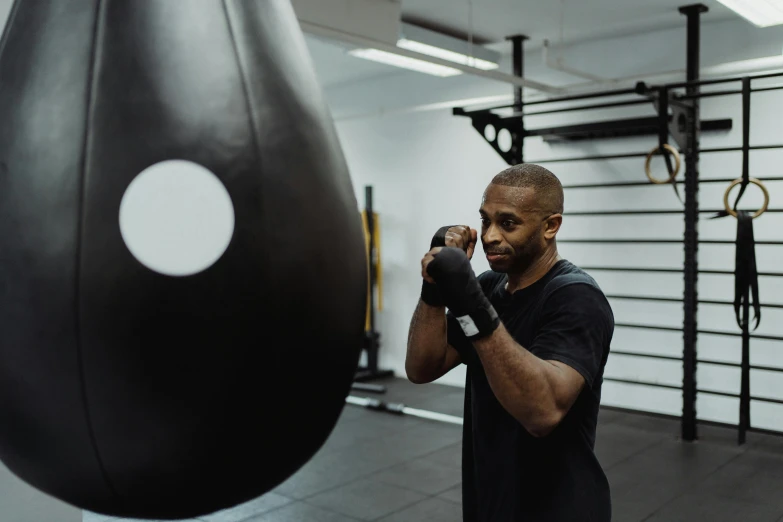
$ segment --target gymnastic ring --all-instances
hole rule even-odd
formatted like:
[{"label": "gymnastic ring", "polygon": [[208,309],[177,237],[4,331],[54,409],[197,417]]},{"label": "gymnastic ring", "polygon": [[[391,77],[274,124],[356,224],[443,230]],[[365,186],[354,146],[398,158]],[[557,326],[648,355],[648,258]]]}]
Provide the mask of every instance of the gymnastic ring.
[{"label": "gymnastic ring", "polygon": [[654,148],[647,156],[645,166],[645,172],[650,181],[655,184],[667,184],[673,182],[678,174],[681,167],[681,158],[679,153],[675,148],[668,144],[664,144],[663,148],[674,156],[675,162],[676,162],[674,171],[670,173],[669,179],[661,180],[653,177],[651,170],[651,162],[654,155],[660,151],[661,147]]},{"label": "gymnastic ring", "polygon": [[[758,186],[762,191],[764,195],[764,203],[762,206],[751,218],[754,219],[762,215],[768,208],[770,197],[768,190],[764,184],[759,179],[751,178],[749,180],[751,184]],[[742,183],[743,179],[739,178],[731,183],[725,192],[724,197],[724,204],[726,212],[730,215],[736,218],[737,216],[737,212],[733,210],[729,204],[729,196],[732,189],[736,186]]]}]

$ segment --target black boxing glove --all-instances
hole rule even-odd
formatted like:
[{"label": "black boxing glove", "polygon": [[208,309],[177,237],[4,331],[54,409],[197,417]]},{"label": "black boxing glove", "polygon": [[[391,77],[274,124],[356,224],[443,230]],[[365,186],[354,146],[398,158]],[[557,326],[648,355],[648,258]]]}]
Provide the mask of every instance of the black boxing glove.
[{"label": "black boxing glove", "polygon": [[495,331],[500,324],[498,314],[485,295],[480,284],[473,271],[469,260],[465,252],[461,249],[453,247],[444,247],[427,266],[427,272],[435,281],[441,297],[445,304],[457,319],[466,337],[471,340],[487,337]]},{"label": "black boxing glove", "polygon": [[[421,300],[428,305],[435,307],[444,307],[445,305],[436,285],[423,280],[421,295]],[[445,246],[446,234],[449,229],[454,226],[444,226],[437,231],[433,237],[431,242],[430,249]]]}]

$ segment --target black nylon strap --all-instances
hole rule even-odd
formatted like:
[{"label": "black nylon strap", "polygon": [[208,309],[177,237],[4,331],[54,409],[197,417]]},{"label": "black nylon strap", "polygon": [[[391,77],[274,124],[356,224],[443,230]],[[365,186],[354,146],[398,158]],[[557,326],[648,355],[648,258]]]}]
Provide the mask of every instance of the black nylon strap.
[{"label": "black nylon strap", "polygon": [[745,291],[750,285],[751,293],[751,301],[754,311],[756,323],[754,330],[759,326],[761,315],[761,308],[759,300],[758,274],[756,260],[752,214],[746,211],[738,211],[738,223],[736,245],[735,293],[734,306],[738,325],[742,328],[744,322],[750,318],[742,318],[740,310],[746,297]]},{"label": "black nylon strap", "polygon": [[[746,211],[741,210],[737,212],[737,234],[735,242],[735,292],[734,303],[735,313],[738,325],[743,329],[743,319],[740,314],[745,298],[745,291],[749,286],[751,291],[750,299],[754,312],[756,324],[754,330],[759,327],[761,316],[761,307],[759,297],[759,288],[752,214]],[[724,210],[712,217],[713,219],[731,216],[728,212]]]},{"label": "black nylon strap", "polygon": [[669,131],[669,95],[669,90],[665,87],[660,87],[657,94],[658,98],[657,109],[658,109],[659,127],[658,137],[659,145],[659,151],[664,157],[665,163],[669,176],[672,177],[671,182],[672,186],[679,201],[684,205],[686,205],[679,192],[678,185],[675,179],[671,176],[674,171],[671,158],[664,146],[668,143]]},{"label": "black nylon strap", "polygon": [[749,161],[750,115],[750,78],[745,77],[742,81],[743,101],[743,154],[742,177],[742,181],[738,195],[733,208],[736,213],[739,203],[746,190],[747,187],[750,182],[749,171]]},{"label": "black nylon strap", "polygon": [[[674,169],[672,165],[672,161],[670,156],[665,149],[661,146],[660,152],[664,155],[667,169],[668,173],[669,171],[670,176]],[[675,176],[670,182],[677,197],[684,207],[685,203],[680,193],[678,188],[678,184]]]},{"label": "black nylon strap", "polygon": [[[734,203],[733,208],[737,215],[737,234],[735,244],[735,293],[734,306],[738,324],[742,329],[743,323],[740,311],[745,298],[744,290],[750,286],[751,292],[751,300],[754,311],[756,323],[754,330],[759,327],[761,316],[761,307],[759,298],[758,275],[755,250],[755,241],[752,216],[749,212],[738,210],[740,201],[750,183],[749,167],[750,107],[750,78],[742,78],[743,104],[743,160],[741,184],[738,195]],[[731,214],[724,210],[715,215],[712,219],[726,217]]]}]

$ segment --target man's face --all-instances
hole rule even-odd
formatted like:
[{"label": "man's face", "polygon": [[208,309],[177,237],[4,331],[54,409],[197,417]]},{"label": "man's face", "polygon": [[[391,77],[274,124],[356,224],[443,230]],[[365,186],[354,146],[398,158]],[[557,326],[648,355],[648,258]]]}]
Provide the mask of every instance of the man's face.
[{"label": "man's face", "polygon": [[480,212],[482,222],[481,239],[491,270],[504,273],[525,271],[540,257],[547,245],[547,240],[553,238],[559,226],[559,220],[555,218],[556,223],[550,223],[552,212],[540,207],[533,189],[527,188],[512,187],[490,184],[485,193]]}]

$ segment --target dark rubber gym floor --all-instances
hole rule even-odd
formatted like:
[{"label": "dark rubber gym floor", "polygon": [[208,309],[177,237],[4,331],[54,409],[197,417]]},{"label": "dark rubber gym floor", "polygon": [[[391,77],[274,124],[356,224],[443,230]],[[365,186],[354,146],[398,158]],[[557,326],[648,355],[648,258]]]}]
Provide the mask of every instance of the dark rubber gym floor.
[{"label": "dark rubber gym floor", "polygon": [[[279,488],[245,505],[199,519],[208,522],[334,522],[357,521],[414,522],[452,522],[461,521],[460,492],[461,427],[407,416],[401,417],[348,405],[329,441],[306,466]],[[700,425],[700,442],[691,444],[678,441],[679,422],[671,420],[604,409],[601,413],[596,450],[612,485],[614,522],[783,522],[783,437],[750,433],[747,446],[737,447],[736,430]],[[408,406],[462,416],[463,390],[434,384],[416,386],[404,379],[378,381],[388,386],[388,393],[378,397],[389,402],[402,402]],[[85,512],[84,522],[103,522],[110,519]],[[356,396],[371,396],[366,392],[352,392]]]}]

